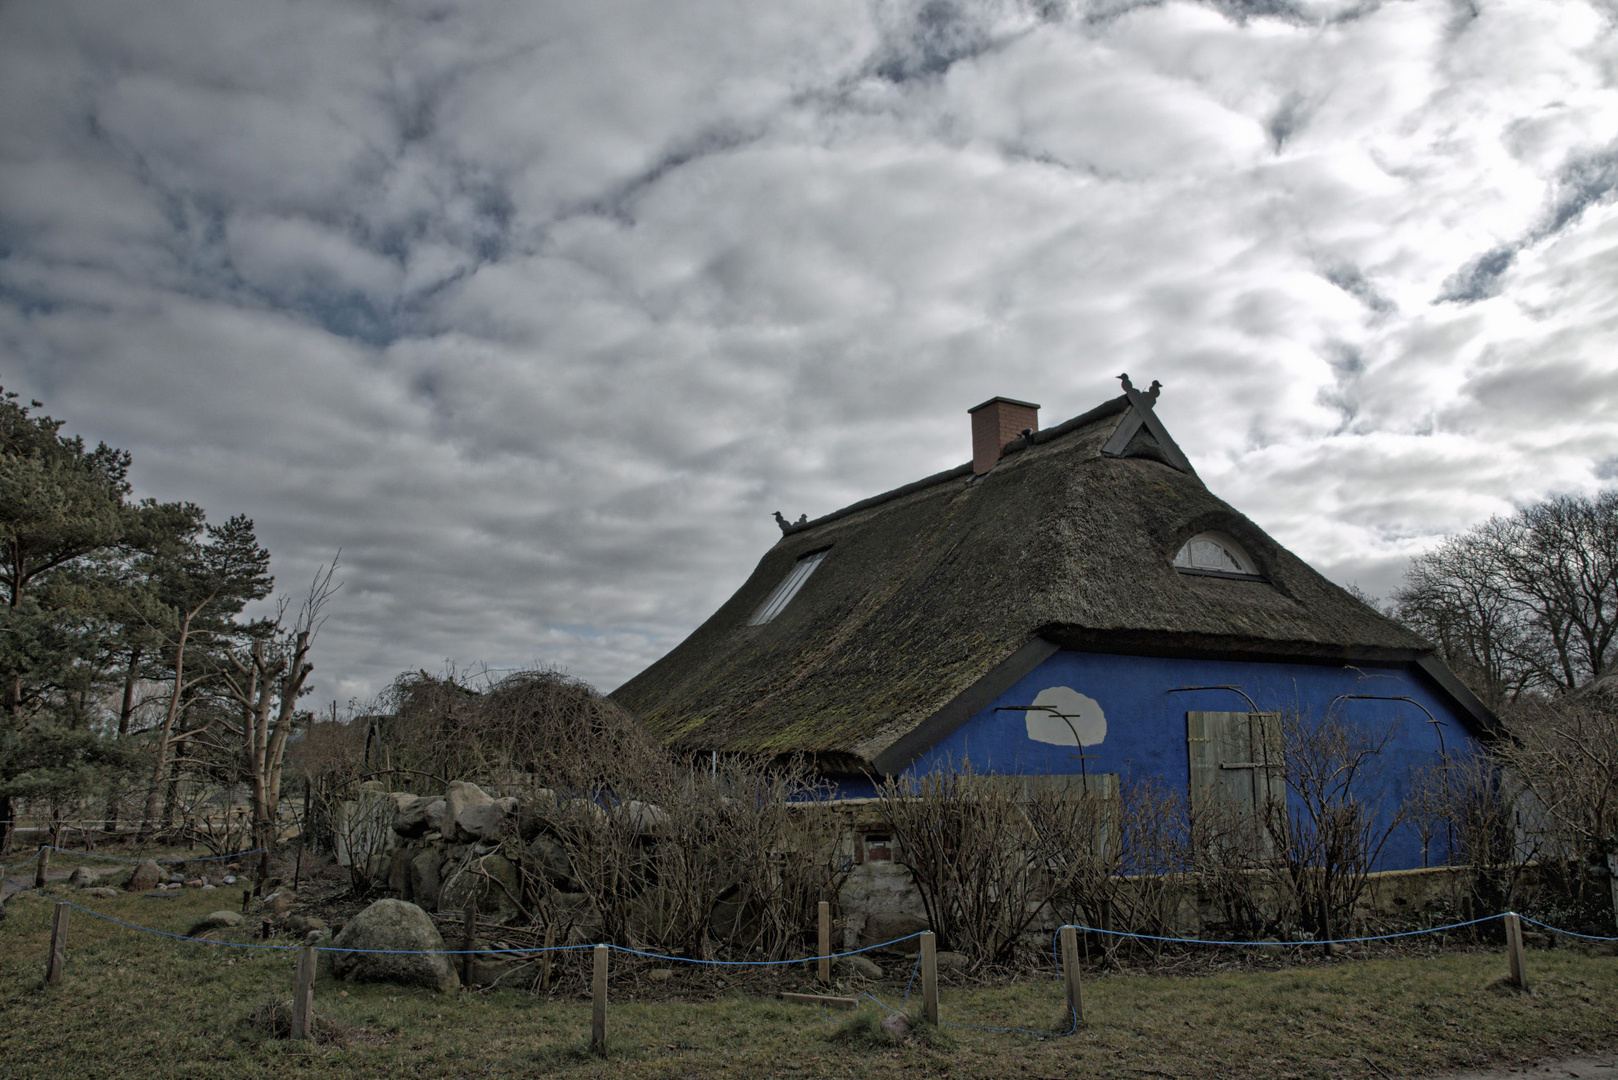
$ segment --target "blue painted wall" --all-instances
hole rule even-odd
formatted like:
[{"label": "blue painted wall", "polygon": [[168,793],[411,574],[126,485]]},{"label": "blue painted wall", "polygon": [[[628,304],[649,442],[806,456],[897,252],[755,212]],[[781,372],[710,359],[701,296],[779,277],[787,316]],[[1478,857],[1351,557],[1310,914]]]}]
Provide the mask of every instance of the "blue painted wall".
[{"label": "blue painted wall", "polygon": [[[969,760],[973,772],[1007,774],[1080,773],[1079,748],[1031,740],[1023,712],[997,710],[1000,706],[1031,705],[1040,691],[1065,686],[1097,702],[1107,724],[1102,741],[1083,747],[1085,771],[1129,776],[1158,775],[1185,792],[1190,782],[1185,728],[1187,711],[1247,711],[1246,701],[1230,690],[1171,692],[1187,685],[1238,685],[1265,711],[1295,709],[1322,716],[1339,694],[1413,697],[1443,723],[1442,739],[1452,760],[1474,753],[1478,744],[1443,694],[1416,670],[1401,667],[1341,666],[1159,658],[1062,651],[1052,656],[918,760],[910,771],[920,773]],[[1354,700],[1337,703],[1344,718],[1378,731],[1391,721],[1397,723],[1397,735],[1383,754],[1368,789],[1387,815],[1404,798],[1410,770],[1440,762],[1440,735],[1421,710],[1406,702]],[[1400,827],[1386,845],[1380,869],[1416,868],[1424,864],[1419,838],[1411,829]],[[842,792],[850,796],[874,793],[853,786]]]}]

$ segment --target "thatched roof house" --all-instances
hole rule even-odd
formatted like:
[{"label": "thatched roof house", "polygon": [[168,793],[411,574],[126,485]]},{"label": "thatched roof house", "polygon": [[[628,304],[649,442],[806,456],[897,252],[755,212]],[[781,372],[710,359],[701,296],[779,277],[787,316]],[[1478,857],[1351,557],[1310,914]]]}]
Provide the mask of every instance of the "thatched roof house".
[{"label": "thatched roof house", "polygon": [[[612,694],[668,742],[697,751],[809,752],[844,758],[851,769],[897,770],[1058,649],[1179,657],[1417,665],[1477,727],[1491,723],[1485,708],[1438,662],[1425,641],[1329,582],[1204,486],[1150,410],[1154,395],[1131,391],[1063,424],[1008,439],[998,460],[971,462],[798,525],[791,525],[733,597],[678,647]],[[1251,559],[1250,573],[1176,565],[1177,552],[1203,533],[1225,534]],[[767,621],[756,618],[775,591],[811,558],[817,560],[793,596]],[[1034,407],[997,398],[972,412],[980,427],[1019,406],[1031,421]]]}]

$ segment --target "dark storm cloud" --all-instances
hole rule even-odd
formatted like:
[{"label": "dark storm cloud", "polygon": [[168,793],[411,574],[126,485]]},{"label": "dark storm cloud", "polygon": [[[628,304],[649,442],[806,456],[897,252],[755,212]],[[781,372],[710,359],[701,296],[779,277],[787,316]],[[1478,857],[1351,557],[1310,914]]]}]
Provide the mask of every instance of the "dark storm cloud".
[{"label": "dark storm cloud", "polygon": [[[253,515],[292,590],[341,547],[348,583],[322,636],[321,698],[371,694],[401,669],[555,662],[611,687],[666,650],[730,594],[778,535],[770,511],[814,516],[966,459],[968,406],[998,393],[1041,401],[1052,424],[1115,394],[1118,370],[1166,384],[1158,410],[1212,487],[1329,573],[1385,594],[1409,554],[1515,500],[1611,482],[1610,296],[1618,295],[1611,134],[1618,123],[1609,39],[1594,8],[1501,0],[1455,29],[1448,3],[855,0],[749,5],[628,0],[467,6],[213,0],[147,6],[69,1],[0,7],[0,382],[39,397],[74,430],[133,450],[139,493]],[[1555,389],[1534,383],[1550,356]]]}]

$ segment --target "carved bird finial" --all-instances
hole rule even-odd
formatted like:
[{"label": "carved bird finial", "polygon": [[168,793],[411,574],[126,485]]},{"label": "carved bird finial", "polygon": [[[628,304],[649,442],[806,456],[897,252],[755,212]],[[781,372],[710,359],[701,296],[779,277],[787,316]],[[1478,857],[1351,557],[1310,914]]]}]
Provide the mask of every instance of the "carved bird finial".
[{"label": "carved bird finial", "polygon": [[783,534],[785,534],[790,531],[791,527],[790,523],[786,520],[783,514],[778,509],[774,514],[775,521],[781,529]]},{"label": "carved bird finial", "polygon": [[1162,385],[1159,381],[1154,379],[1150,385],[1147,395],[1148,400],[1155,404],[1159,396]]},{"label": "carved bird finial", "polygon": [[803,513],[795,524],[797,526],[801,526],[806,525],[808,521],[807,514]]},{"label": "carved bird finial", "polygon": [[1127,373],[1118,375],[1117,377],[1120,381],[1124,390],[1127,391],[1133,390],[1133,386]]}]

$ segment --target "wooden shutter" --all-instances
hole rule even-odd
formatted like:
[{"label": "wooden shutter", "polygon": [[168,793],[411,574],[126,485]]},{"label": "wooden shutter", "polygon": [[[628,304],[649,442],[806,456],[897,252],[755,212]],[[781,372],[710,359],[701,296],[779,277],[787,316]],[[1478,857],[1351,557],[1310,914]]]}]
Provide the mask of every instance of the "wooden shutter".
[{"label": "wooden shutter", "polygon": [[1187,736],[1191,812],[1204,811],[1214,799],[1241,808],[1249,813],[1257,849],[1263,855],[1274,855],[1275,838],[1263,824],[1271,813],[1279,813],[1277,823],[1285,827],[1286,787],[1280,714],[1236,712],[1187,712]]},{"label": "wooden shutter", "polygon": [[1190,777],[1191,805],[1193,812],[1204,808],[1214,796],[1246,806],[1254,805],[1254,794],[1251,774],[1246,769],[1229,769],[1230,765],[1251,762],[1249,713],[1241,712],[1187,712],[1187,737]]}]

